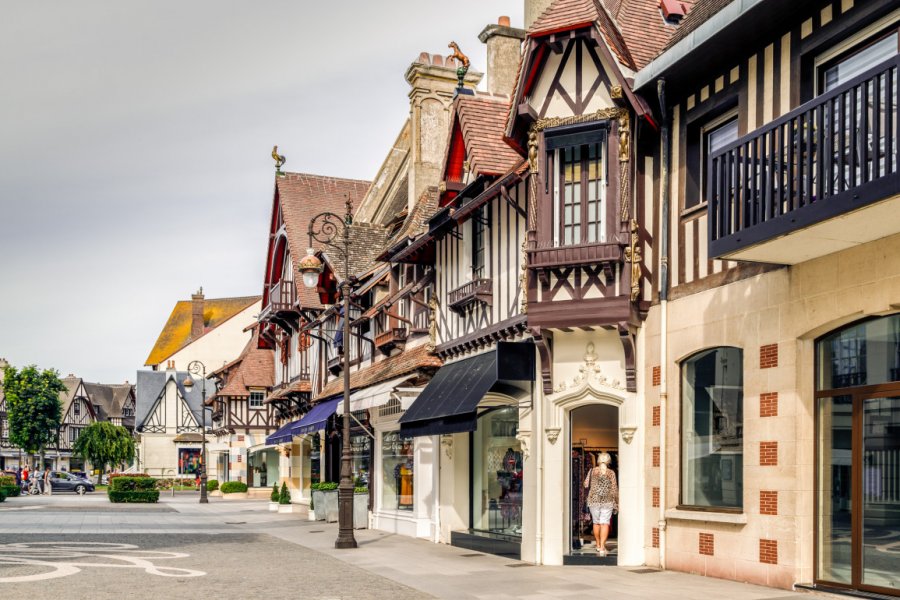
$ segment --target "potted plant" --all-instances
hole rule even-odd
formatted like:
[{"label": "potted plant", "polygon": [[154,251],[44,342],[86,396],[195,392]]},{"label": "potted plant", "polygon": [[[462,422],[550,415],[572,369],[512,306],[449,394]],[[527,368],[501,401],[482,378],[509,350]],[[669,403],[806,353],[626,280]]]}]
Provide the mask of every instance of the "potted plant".
[{"label": "potted plant", "polygon": [[320,484],[319,488],[323,495],[324,516],[325,522],[337,522],[339,517],[338,484],[333,482],[326,482]]},{"label": "potted plant", "polygon": [[368,527],[368,511],[369,489],[365,486],[358,486],[354,488],[353,507],[353,523],[355,529],[363,529]]},{"label": "potted plant", "polygon": [[282,485],[278,499],[278,513],[292,513],[294,506],[291,502],[291,496],[285,482]]},{"label": "potted plant", "polygon": [[270,495],[269,510],[273,512],[277,511],[279,506],[280,494],[277,484],[273,484],[272,491]]},{"label": "potted plant", "polygon": [[248,496],[248,487],[246,483],[235,481],[230,481],[223,483],[220,487],[224,499],[246,499]]},{"label": "potted plant", "polygon": [[312,496],[311,501],[310,510],[315,512],[314,516],[317,521],[325,520],[325,495],[321,487],[324,483],[313,483],[311,486],[311,492]]}]

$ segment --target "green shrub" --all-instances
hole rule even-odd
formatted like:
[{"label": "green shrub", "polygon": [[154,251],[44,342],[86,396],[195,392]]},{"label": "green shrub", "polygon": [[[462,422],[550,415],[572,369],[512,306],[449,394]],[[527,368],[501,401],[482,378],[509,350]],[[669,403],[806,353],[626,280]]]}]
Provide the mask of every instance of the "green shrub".
[{"label": "green shrub", "polygon": [[280,495],[279,490],[277,484],[273,484],[272,493],[271,491],[270,497],[270,501],[273,502],[279,502],[280,500]]},{"label": "green shrub", "polygon": [[210,492],[215,491],[219,489],[219,484],[218,480],[214,479],[207,481],[207,491]]},{"label": "green shrub", "polygon": [[286,485],[286,483],[282,483],[282,485],[278,500],[279,504],[286,505],[291,503],[291,497]]},{"label": "green shrub", "polygon": [[339,484],[335,482],[324,482],[317,484],[319,485],[318,489],[321,491],[332,491],[337,490]]},{"label": "green shrub", "polygon": [[14,484],[12,485],[0,485],[0,493],[2,493],[7,497],[15,497],[19,496],[21,491],[19,487]]},{"label": "green shrub", "polygon": [[16,486],[16,480],[15,476],[4,475],[0,477],[0,487],[11,486]]},{"label": "green shrub", "polygon": [[157,490],[157,486],[158,482],[155,478],[143,476],[136,477],[126,476],[120,476],[110,481],[108,491],[128,492],[129,491],[146,491]]},{"label": "green shrub", "polygon": [[364,486],[358,486],[354,488],[354,493],[359,494],[368,494],[369,490],[368,487]]},{"label": "green shrub", "polygon": [[243,493],[247,492],[248,488],[247,484],[243,482],[235,481],[230,481],[222,484],[220,488],[223,494],[236,493]]},{"label": "green shrub", "polygon": [[0,503],[4,502],[6,498],[6,496],[5,492],[1,489],[0,490]]},{"label": "green shrub", "polygon": [[115,503],[156,503],[159,499],[159,490],[151,489],[130,491],[108,490],[109,501]]}]

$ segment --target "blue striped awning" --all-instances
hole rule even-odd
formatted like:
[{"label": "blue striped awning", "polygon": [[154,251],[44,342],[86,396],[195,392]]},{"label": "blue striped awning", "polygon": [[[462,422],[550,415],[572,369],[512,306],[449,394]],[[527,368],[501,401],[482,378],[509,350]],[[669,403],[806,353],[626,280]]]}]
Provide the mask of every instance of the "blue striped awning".
[{"label": "blue striped awning", "polygon": [[292,435],[300,435],[307,434],[324,429],[328,418],[335,413],[336,409],[341,399],[341,397],[317,403],[299,422],[297,422],[292,429]]},{"label": "blue striped awning", "polygon": [[286,424],[276,431],[276,432],[266,437],[266,444],[277,444],[291,442],[294,434],[292,432],[293,428],[303,420],[299,419]]}]

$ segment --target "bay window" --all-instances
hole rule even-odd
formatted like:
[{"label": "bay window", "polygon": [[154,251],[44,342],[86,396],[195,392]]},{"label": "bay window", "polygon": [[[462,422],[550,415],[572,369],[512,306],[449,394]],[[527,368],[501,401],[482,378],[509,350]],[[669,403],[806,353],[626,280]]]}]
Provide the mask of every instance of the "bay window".
[{"label": "bay window", "polygon": [[608,183],[607,160],[607,125],[589,124],[563,127],[546,132],[546,149],[553,154],[554,173],[552,173],[553,223],[552,241],[554,246],[602,243],[607,241],[607,187]]}]

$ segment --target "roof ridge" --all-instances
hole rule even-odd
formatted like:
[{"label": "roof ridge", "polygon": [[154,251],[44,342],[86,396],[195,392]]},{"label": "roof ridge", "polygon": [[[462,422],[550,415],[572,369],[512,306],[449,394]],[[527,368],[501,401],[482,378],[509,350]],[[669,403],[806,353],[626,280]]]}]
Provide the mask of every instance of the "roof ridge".
[{"label": "roof ridge", "polygon": [[301,172],[283,171],[284,177],[291,176],[302,177],[306,177],[323,180],[331,180],[353,182],[369,184],[373,182],[370,180],[354,178],[342,177],[330,175],[325,175]]}]

